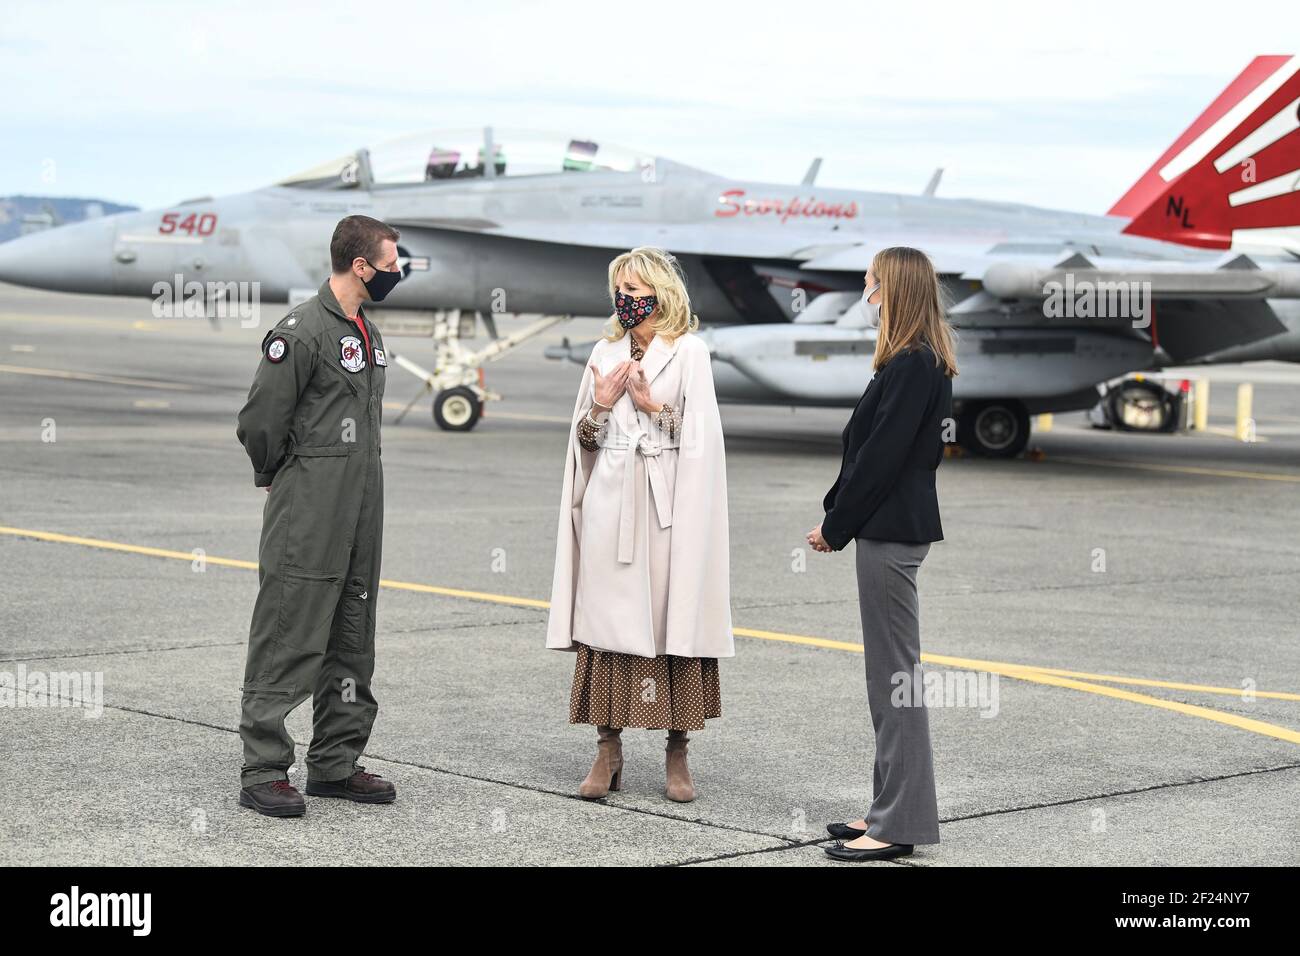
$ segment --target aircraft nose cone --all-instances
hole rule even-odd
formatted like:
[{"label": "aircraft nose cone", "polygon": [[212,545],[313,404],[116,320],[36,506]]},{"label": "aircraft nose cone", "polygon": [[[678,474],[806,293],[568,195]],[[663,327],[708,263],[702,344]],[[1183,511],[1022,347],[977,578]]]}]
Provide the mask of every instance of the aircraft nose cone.
[{"label": "aircraft nose cone", "polygon": [[115,225],[109,218],[104,218],[52,228],[5,242],[0,243],[0,281],[47,290],[106,294],[113,292],[113,262]]}]

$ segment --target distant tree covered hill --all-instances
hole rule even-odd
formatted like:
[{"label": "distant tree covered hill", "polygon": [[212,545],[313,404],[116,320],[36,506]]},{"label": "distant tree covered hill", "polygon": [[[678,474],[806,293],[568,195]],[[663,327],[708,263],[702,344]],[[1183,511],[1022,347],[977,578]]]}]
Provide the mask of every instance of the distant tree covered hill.
[{"label": "distant tree covered hill", "polygon": [[134,210],[138,207],[94,199],[61,197],[12,196],[0,198],[0,242],[14,238],[26,232],[79,221],[89,218]]}]

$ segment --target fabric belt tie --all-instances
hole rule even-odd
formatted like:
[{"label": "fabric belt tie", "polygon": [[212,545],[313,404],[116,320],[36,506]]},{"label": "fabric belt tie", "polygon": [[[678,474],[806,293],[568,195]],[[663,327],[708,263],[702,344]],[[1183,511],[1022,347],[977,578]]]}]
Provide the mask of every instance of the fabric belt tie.
[{"label": "fabric belt tie", "polygon": [[[631,436],[621,433],[604,435],[598,442],[604,448],[630,449],[640,453],[644,461],[648,486],[653,495],[660,527],[671,527],[673,506],[659,458],[661,450],[679,447],[679,439],[655,443],[645,431]],[[627,454],[625,463],[620,508],[618,548],[618,562],[632,564],[636,515],[635,494],[636,454]]]}]

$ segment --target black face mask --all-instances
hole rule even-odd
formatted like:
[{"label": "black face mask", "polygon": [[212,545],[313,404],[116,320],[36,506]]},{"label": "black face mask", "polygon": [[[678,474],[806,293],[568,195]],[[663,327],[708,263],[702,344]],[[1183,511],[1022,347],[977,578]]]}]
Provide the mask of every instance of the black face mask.
[{"label": "black face mask", "polygon": [[631,329],[642,322],[656,308],[657,298],[654,294],[640,297],[626,295],[619,290],[615,291],[615,304],[619,323],[626,329]]},{"label": "black face mask", "polygon": [[363,280],[369,299],[374,302],[381,302],[403,277],[400,269],[391,272],[377,269],[367,258],[366,263],[376,270],[371,280]]}]

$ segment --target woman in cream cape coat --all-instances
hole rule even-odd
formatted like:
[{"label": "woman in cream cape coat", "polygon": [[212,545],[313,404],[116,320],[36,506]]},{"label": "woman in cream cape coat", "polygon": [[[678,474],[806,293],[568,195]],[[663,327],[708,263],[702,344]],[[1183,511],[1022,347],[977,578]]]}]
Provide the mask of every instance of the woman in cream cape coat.
[{"label": "woman in cream cape coat", "polygon": [[[612,405],[607,434],[625,447],[603,447],[597,452],[586,451],[576,439],[576,424],[594,405],[592,365],[605,374],[630,357],[631,331],[616,341],[598,340],[585,369],[572,415],[562,489],[546,647],[573,651],[575,640],[600,649],[644,656],[734,657],[729,582],[729,537],[723,437],[707,345],[689,331],[668,342],[656,334],[641,362],[653,399],[678,406],[683,416],[679,447],[661,447],[672,442],[625,393]],[[657,546],[668,562],[656,562],[659,580],[652,580],[649,547]]]}]

